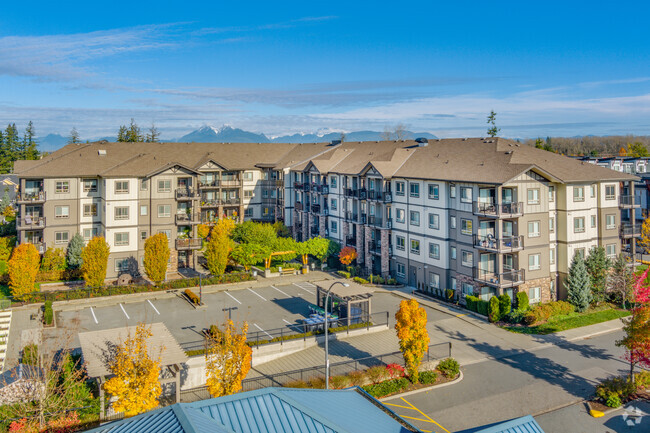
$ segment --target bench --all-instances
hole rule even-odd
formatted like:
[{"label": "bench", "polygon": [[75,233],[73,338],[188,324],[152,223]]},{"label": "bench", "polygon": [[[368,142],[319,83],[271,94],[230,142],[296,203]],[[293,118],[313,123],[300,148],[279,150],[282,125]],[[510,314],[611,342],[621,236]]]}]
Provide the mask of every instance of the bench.
[{"label": "bench", "polygon": [[280,273],[282,276],[289,275],[294,275],[295,273],[295,269],[293,268],[283,268]]}]

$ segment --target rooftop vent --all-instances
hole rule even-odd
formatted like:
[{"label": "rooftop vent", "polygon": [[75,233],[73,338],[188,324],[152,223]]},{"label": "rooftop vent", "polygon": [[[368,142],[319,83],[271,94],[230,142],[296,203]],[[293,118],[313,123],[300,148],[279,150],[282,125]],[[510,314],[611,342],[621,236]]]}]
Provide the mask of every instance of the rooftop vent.
[{"label": "rooftop vent", "polygon": [[466,141],[469,139],[466,137],[461,140]]},{"label": "rooftop vent", "polygon": [[424,147],[428,146],[428,139],[426,138],[420,137],[415,139],[416,142],[418,147]]},{"label": "rooftop vent", "polygon": [[335,140],[331,140],[330,145],[336,145],[341,144],[341,140],[339,139]]},{"label": "rooftop vent", "polygon": [[506,151],[505,154],[510,155],[508,154],[512,154],[512,151]]},{"label": "rooftop vent", "polygon": [[105,156],[107,155],[107,151],[104,149],[99,149],[98,151],[98,155],[101,156]]}]

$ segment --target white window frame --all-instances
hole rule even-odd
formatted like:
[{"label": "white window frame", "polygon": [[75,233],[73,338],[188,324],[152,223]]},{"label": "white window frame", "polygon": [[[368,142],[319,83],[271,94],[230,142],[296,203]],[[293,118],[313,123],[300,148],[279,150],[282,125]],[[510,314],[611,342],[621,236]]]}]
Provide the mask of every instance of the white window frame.
[{"label": "white window frame", "polygon": [[460,187],[460,199],[461,203],[471,203],[472,201],[472,196],[473,196],[471,187]]},{"label": "white window frame", "polygon": [[[616,227],[616,215],[614,214],[609,214],[607,215],[606,216],[606,229],[615,229]],[[611,222],[610,220],[611,218]]]},{"label": "white window frame", "polygon": [[473,233],[473,222],[471,219],[467,219],[461,218],[461,233],[464,235],[470,235],[470,237]]},{"label": "white window frame", "polygon": [[415,239],[411,239],[410,242],[410,250],[411,254],[415,254],[419,255],[420,253],[420,241]]},{"label": "white window frame", "polygon": [[[96,217],[98,212],[96,203],[84,203],[83,208],[83,216],[86,217]],[[87,210],[89,207],[89,211]]]},{"label": "white window frame", "polygon": [[[605,185],[605,200],[615,200],[616,196],[616,185]],[[609,192],[610,188],[612,193],[610,194]]]},{"label": "white window frame", "polygon": [[452,229],[456,229],[457,225],[456,224],[456,216],[451,216],[450,219],[450,228]]},{"label": "white window frame", "polygon": [[555,257],[556,249],[554,248],[550,248],[549,251],[549,261],[550,265],[554,265],[555,263]]},{"label": "white window frame", "polygon": [[58,219],[66,219],[70,217],[70,206],[68,205],[62,205],[58,206],[55,206],[55,218]]},{"label": "white window frame", "polygon": [[129,207],[127,206],[118,206],[114,208],[114,219],[117,220],[128,220],[129,218]]},{"label": "white window frame", "polygon": [[66,194],[70,192],[69,183],[71,182],[67,181],[56,181],[55,184],[55,193],[58,194]]},{"label": "white window frame", "polygon": [[430,242],[429,245],[429,257],[435,259],[440,259],[440,245],[436,243]]},{"label": "white window frame", "polygon": [[[530,205],[536,205],[540,204],[540,188],[528,188],[527,191],[527,204]],[[531,198],[531,194],[532,192],[532,196]]]},{"label": "white window frame", "polygon": [[[59,231],[55,232],[55,244],[64,244],[69,242],[69,231]],[[65,234],[65,239],[63,239],[64,237]]]},{"label": "white window frame", "polygon": [[537,221],[529,221],[528,224],[528,236],[529,238],[540,237],[541,235],[541,225],[539,220],[535,220]]},{"label": "white window frame", "polygon": [[439,215],[434,213],[429,213],[429,228],[432,229],[439,230]]},{"label": "white window frame", "polygon": [[405,194],[405,183],[402,181],[397,181],[396,184],[396,195],[400,196],[404,196]]},{"label": "white window frame", "polygon": [[473,267],[473,253],[470,251],[462,250],[461,253],[461,264],[464,266],[469,267]]},{"label": "white window frame", "polygon": [[428,184],[428,193],[429,199],[438,200],[439,200],[439,184]]},{"label": "white window frame", "polygon": [[396,272],[397,276],[401,277],[405,277],[405,265],[401,263],[397,263]]},{"label": "white window frame", "polygon": [[[87,241],[91,240],[92,238],[97,236],[99,233],[99,232],[98,228],[94,227],[90,227],[92,228],[84,228],[83,231],[82,235],[84,240]],[[90,231],[90,236],[87,236],[85,232]]]},{"label": "white window frame", "polygon": [[555,200],[555,187],[553,186],[549,186],[548,188],[549,198],[549,202],[554,202]]},{"label": "white window frame", "polygon": [[440,275],[435,273],[430,273],[430,287],[435,289],[439,289],[440,287]]},{"label": "white window frame", "polygon": [[[159,204],[158,207],[158,218],[167,218],[171,217],[171,205],[167,204]],[[166,211],[167,208],[169,208],[169,212]],[[163,212],[161,212],[161,207],[163,210]]]},{"label": "white window frame", "polygon": [[420,196],[419,185],[420,187],[419,183],[415,182],[409,182],[409,193],[410,197],[417,198],[421,197]]},{"label": "white window frame", "polygon": [[[84,179],[82,180],[83,186],[83,191],[86,192],[97,192],[98,186],[98,180],[96,179]],[[90,183],[90,186],[87,184]]]},{"label": "white window frame", "polygon": [[550,233],[554,233],[555,229],[555,218],[553,217],[549,217],[549,231]]},{"label": "white window frame", "polygon": [[171,192],[171,179],[158,179],[157,188],[157,192],[160,193],[166,193]]},{"label": "white window frame", "polygon": [[[129,192],[129,182],[127,181],[115,181],[115,194],[128,194]],[[126,186],[125,188],[123,187]]]},{"label": "white window frame", "polygon": [[420,212],[411,210],[410,213],[410,225],[415,226],[420,226]]},{"label": "white window frame", "polygon": [[529,302],[532,304],[536,304],[540,302],[541,302],[541,287],[533,287],[529,288]]},{"label": "white window frame", "polygon": [[[117,246],[128,246],[130,241],[129,236],[129,232],[118,232],[114,233],[114,245]],[[120,239],[118,242],[118,235]],[[126,240],[124,240],[124,237],[126,237]]]},{"label": "white window frame", "polygon": [[[573,220],[574,233],[584,233],[586,229],[585,226],[585,217],[574,217]],[[582,224],[577,224],[580,220]]]},{"label": "white window frame", "polygon": [[528,259],[529,263],[528,266],[528,270],[531,271],[540,270],[541,268],[541,256],[540,252],[535,254],[529,254]]},{"label": "white window frame", "polygon": [[148,214],[148,206],[146,205],[140,205],[140,216],[147,216]]},{"label": "white window frame", "polygon": [[580,187],[574,186],[573,189],[573,202],[584,202],[585,199],[584,194],[584,187]]},{"label": "white window frame", "polygon": [[399,250],[405,250],[405,237],[397,235],[396,236],[396,249]]},{"label": "white window frame", "polygon": [[[606,253],[607,257],[611,259],[616,258],[616,244],[607,244],[606,247]],[[611,247],[612,252],[610,253],[609,251]]]},{"label": "white window frame", "polygon": [[400,208],[397,208],[395,213],[396,215],[396,222],[401,223],[405,223],[405,210]]},{"label": "white window frame", "polygon": [[455,246],[451,246],[450,249],[450,259],[455,260],[457,259],[457,250]]}]

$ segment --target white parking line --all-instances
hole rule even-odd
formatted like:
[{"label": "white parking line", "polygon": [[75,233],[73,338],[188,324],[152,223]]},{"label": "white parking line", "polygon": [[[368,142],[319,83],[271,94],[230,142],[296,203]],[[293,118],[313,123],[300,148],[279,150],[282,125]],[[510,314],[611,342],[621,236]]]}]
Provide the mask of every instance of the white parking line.
[{"label": "white parking line", "polygon": [[267,301],[267,299],[266,299],[262,296],[256,292],[251,289],[252,288],[247,288],[247,290],[248,290],[256,295],[265,301]]},{"label": "white parking line", "polygon": [[265,329],[263,329],[256,324],[254,322],[254,326],[259,330],[265,333],[269,338],[274,338],[267,332],[263,330]]},{"label": "white parking line", "polygon": [[147,301],[155,311],[159,316],[160,314],[160,313],[150,300],[147,300]]},{"label": "white parking line", "polygon": [[98,323],[98,321],[95,314],[93,309],[91,305],[90,310],[91,312],[94,320],[97,325]]},{"label": "white parking line", "polygon": [[223,292],[234,300],[241,305],[242,303],[237,299],[229,293],[227,291]]},{"label": "white parking line", "polygon": [[276,290],[288,297],[290,298],[292,297],[283,291],[272,285],[269,287],[271,287]]},{"label": "white parking line", "polygon": [[314,288],[317,286],[309,282],[302,282],[301,284],[305,285],[309,287]]},{"label": "white parking line", "polygon": [[122,304],[121,303],[119,304],[123,312],[127,318],[128,319],[130,320],[130,318],[126,311],[125,310]]},{"label": "white parking line", "polygon": [[285,319],[283,319],[284,322],[290,325],[294,325],[293,324]]},{"label": "white parking line", "polygon": [[302,289],[303,290],[304,290],[313,295],[315,295],[315,293],[295,283],[292,283],[296,286]]}]

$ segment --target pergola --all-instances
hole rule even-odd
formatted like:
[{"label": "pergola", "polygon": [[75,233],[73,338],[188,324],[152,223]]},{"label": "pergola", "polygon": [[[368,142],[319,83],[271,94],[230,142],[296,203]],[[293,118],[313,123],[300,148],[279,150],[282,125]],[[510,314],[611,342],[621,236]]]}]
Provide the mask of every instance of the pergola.
[{"label": "pergola", "polygon": [[[120,345],[131,336],[135,336],[136,326],[125,327],[80,333],[78,334],[88,376],[98,381],[100,400],[100,420],[104,419],[105,403],[103,384],[112,374],[108,367],[108,363],[114,356],[116,347]],[[160,379],[160,384],[175,383],[175,402],[180,402],[180,377],[181,365],[187,361],[188,357],[175,339],[163,323],[154,323],[150,325],[152,336],[147,339],[147,350],[150,356],[156,358],[160,353],[161,365],[161,377],[168,370],[172,377],[164,377]]]},{"label": "pergola", "polygon": [[337,314],[340,319],[347,319],[348,327],[354,319],[370,320],[371,310],[371,299],[374,289],[350,281],[346,281],[349,287],[345,287],[340,284],[332,285],[336,282],[332,280],[325,280],[318,282],[313,282],[317,287],[317,306],[321,308],[325,308],[325,300],[328,289],[332,288],[330,292],[330,306],[328,309],[328,314]]}]

